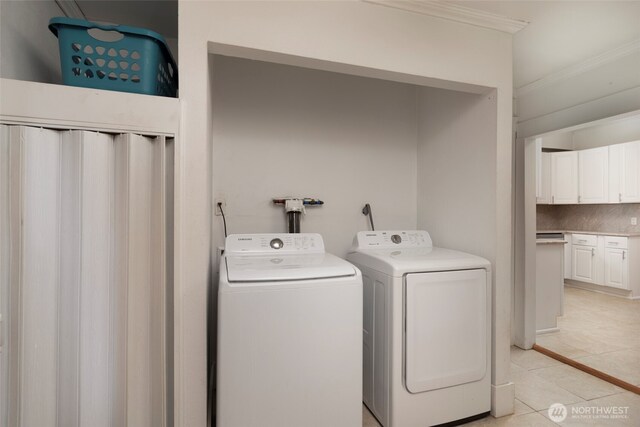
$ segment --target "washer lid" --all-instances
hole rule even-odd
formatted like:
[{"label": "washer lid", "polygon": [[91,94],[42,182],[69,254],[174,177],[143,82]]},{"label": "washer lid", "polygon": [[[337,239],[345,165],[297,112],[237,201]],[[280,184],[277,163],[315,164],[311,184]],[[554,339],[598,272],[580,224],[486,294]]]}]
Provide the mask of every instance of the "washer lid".
[{"label": "washer lid", "polygon": [[230,255],[225,257],[228,282],[268,282],[302,280],[307,280],[353,276],[357,274],[353,265],[342,259],[328,253],[317,253],[313,254],[280,254],[258,255]]},{"label": "washer lid", "polygon": [[391,276],[399,277],[407,273],[418,272],[444,271],[474,269],[480,268],[490,270],[490,263],[486,259],[473,255],[458,251],[434,247],[417,247],[419,248],[377,249],[357,250],[347,255],[347,259],[357,265],[364,266]]}]

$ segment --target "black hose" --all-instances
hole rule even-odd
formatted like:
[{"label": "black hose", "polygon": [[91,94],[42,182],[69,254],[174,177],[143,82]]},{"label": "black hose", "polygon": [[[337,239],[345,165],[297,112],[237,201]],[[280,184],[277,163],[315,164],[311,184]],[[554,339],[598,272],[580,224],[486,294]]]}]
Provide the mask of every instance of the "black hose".
[{"label": "black hose", "polygon": [[368,203],[363,207],[362,212],[363,214],[368,216],[372,231],[376,231],[375,230],[374,224],[372,216],[372,211],[371,207],[369,203]]},{"label": "black hose", "polygon": [[227,228],[225,215],[223,209],[222,204],[220,201],[218,204],[218,207],[220,210],[223,221],[224,229],[224,233],[226,239],[227,236]]}]

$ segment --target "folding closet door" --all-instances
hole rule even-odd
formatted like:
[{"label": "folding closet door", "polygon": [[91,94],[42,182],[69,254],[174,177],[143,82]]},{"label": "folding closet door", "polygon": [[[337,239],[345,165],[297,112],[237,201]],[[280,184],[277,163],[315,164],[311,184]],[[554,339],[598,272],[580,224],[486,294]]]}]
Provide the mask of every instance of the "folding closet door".
[{"label": "folding closet door", "polygon": [[8,391],[9,387],[8,350],[9,333],[7,316],[10,303],[8,294],[10,278],[10,249],[9,226],[9,164],[9,127],[0,124],[0,426],[8,426],[8,408],[9,398]]},{"label": "folding closet door", "polygon": [[[116,193],[119,201],[116,205],[116,271],[120,276],[118,294],[118,335],[127,339],[113,344],[119,348],[120,365],[126,368],[127,376],[120,376],[120,386],[126,388],[127,400],[120,401],[127,424],[132,426],[151,427],[162,425],[166,416],[166,353],[165,286],[166,282],[165,261],[165,161],[165,138],[152,139],[136,135],[127,134],[118,136],[115,141],[116,163]],[[148,191],[159,186],[164,191]]]},{"label": "folding closet door", "polygon": [[165,138],[127,134],[117,135],[86,131],[60,131],[20,126],[3,126],[0,131],[0,267],[0,305],[2,324],[0,392],[3,396],[0,417],[3,425],[22,426],[167,426],[167,356],[169,344],[166,339],[166,259],[165,244],[167,199],[166,195]]}]

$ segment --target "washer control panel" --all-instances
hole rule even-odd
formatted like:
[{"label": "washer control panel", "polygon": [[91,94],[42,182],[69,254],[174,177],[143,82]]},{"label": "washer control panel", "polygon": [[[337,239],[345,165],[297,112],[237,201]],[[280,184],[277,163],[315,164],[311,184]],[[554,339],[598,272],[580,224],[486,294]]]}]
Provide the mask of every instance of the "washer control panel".
[{"label": "washer control panel", "polygon": [[272,240],[271,238],[270,244],[271,248],[276,249],[280,249],[283,247],[284,243],[280,238],[273,238]]},{"label": "washer control panel", "polygon": [[401,248],[432,247],[432,241],[428,232],[421,230],[413,230],[397,231],[390,230],[382,231],[358,232],[354,240],[354,249]]},{"label": "washer control panel", "polygon": [[324,253],[324,243],[321,235],[314,233],[282,233],[280,234],[241,234],[228,236],[225,243],[225,254],[249,254],[253,253],[257,254],[292,253]]}]

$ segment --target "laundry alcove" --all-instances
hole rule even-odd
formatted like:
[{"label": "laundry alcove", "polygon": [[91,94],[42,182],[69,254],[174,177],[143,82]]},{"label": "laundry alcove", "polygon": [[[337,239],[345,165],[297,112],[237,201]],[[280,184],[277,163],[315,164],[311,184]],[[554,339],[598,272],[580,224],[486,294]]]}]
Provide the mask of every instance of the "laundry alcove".
[{"label": "laundry alcove", "polygon": [[[332,71],[329,65],[301,67],[286,59],[280,63],[212,53],[209,57],[210,84],[212,175],[212,200],[224,200],[228,233],[286,232],[286,217],[282,207],[271,203],[274,197],[290,196],[319,198],[326,203],[320,208],[308,208],[301,225],[302,231],[322,234],[328,252],[344,257],[351,246],[355,233],[369,228],[368,219],[360,212],[366,202],[373,206],[377,229],[425,229],[432,235],[435,245],[473,253],[495,262],[496,239],[497,123],[497,102],[495,89],[390,74],[380,78],[371,77],[366,70]],[[209,301],[209,362],[210,408],[214,408],[217,294],[213,286]],[[224,247],[223,218],[214,214],[212,205],[212,247]],[[219,259],[214,259],[214,282],[217,278]]]},{"label": "laundry alcove", "polygon": [[[346,255],[355,233],[368,228],[368,221],[360,212],[366,202],[374,208],[377,229],[404,229],[427,228],[437,243],[487,256],[486,242],[493,239],[491,222],[495,216],[496,99],[489,88],[474,88],[474,94],[401,82],[212,54],[211,79],[213,179],[213,199],[225,201],[229,233],[282,232],[286,230],[284,210],[270,201],[279,196],[314,197],[322,199],[326,205],[308,209],[302,221],[302,231],[322,233],[328,250],[340,256]],[[222,219],[213,215],[214,247],[223,246]]]}]

